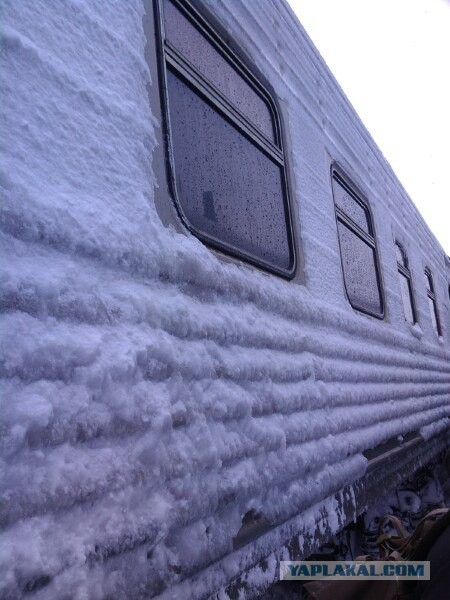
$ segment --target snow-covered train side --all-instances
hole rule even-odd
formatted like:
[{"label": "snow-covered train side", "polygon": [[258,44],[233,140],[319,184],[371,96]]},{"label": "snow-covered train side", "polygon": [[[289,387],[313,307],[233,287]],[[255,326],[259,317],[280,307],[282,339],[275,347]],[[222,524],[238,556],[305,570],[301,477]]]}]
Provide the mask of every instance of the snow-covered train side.
[{"label": "snow-covered train side", "polygon": [[[450,383],[450,263],[284,0],[208,0],[170,5],[147,0],[111,1],[4,0],[2,10],[2,110],[1,211],[2,401],[0,437],[4,471],[1,488],[0,589],[1,598],[208,598],[238,590],[249,597],[276,578],[279,558],[304,556],[394,486],[448,446]],[[204,163],[222,162],[248,196],[248,228],[256,227],[253,247],[237,231],[243,218],[236,197],[230,194],[230,207],[215,206],[215,189],[206,189],[192,215],[186,199],[172,197],[198,183],[189,158],[200,155],[184,119],[200,97],[203,103],[193,121],[196,134],[218,114],[223,120],[223,147],[212,148]],[[348,230],[359,235],[372,258],[367,281],[375,284],[375,303],[348,285],[360,275],[352,269]],[[258,215],[250,199],[256,177],[263,185],[264,216]],[[248,160],[225,149],[245,147]],[[222,214],[231,228],[220,230]],[[368,221],[358,226],[361,209]],[[211,125],[209,141],[219,135]]]}]

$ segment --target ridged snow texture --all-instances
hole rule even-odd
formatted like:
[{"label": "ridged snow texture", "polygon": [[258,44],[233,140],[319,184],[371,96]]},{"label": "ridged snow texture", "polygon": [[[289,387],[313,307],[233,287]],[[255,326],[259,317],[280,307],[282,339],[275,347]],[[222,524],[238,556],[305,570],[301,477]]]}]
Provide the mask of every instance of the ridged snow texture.
[{"label": "ridged snow texture", "polygon": [[[222,261],[193,237],[162,227],[153,203],[152,152],[159,152],[146,90],[151,77],[144,59],[143,5],[141,1],[10,0],[3,3],[1,68],[3,149],[1,159],[2,312],[2,374],[1,445],[4,456],[1,501],[1,598],[132,598],[159,590],[229,552],[243,516],[249,509],[280,522],[329,497],[364,473],[366,462],[361,453],[391,437],[423,427],[427,438],[444,429],[449,412],[449,348],[433,334],[421,272],[425,262],[433,271],[442,322],[446,326],[444,255],[288,9],[283,4],[211,1],[220,19],[255,59],[280,97],[291,140],[296,221],[299,225],[305,285]],[[380,250],[387,309],[384,322],[353,312],[344,295],[326,151],[359,174],[361,186],[370,192]],[[393,244],[395,235],[405,244],[415,280],[420,325],[410,329],[403,317]],[[207,592],[252,561],[253,544],[221,564],[222,576],[211,567],[192,593]],[[328,527],[337,530],[340,522],[330,499],[315,512],[329,511]],[[316,526],[309,511],[302,526]]]}]

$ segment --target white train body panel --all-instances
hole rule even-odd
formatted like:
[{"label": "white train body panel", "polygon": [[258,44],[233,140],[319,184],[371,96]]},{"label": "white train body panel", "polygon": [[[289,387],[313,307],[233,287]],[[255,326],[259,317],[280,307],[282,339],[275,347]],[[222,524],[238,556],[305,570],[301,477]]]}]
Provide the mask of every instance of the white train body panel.
[{"label": "white train body panel", "polygon": [[[4,3],[2,22],[3,130],[1,228],[4,259],[2,267],[2,378],[1,443],[6,474],[2,477],[1,598],[70,598],[210,597],[231,585],[251,588],[276,578],[277,561],[282,556],[307,554],[321,539],[343,527],[377,495],[439,453],[448,443],[450,384],[449,261],[286,3],[279,1],[212,0],[204,3],[248,62],[270,84],[281,112],[298,264],[294,279],[288,280],[211,249],[186,230],[177,217],[167,179],[152,2],[10,0]],[[330,172],[336,162],[365,196],[372,211],[385,305],[383,320],[353,310],[344,287]],[[418,323],[412,327],[404,318],[394,243],[400,241],[409,259]],[[391,467],[378,467],[369,486],[367,452],[404,435],[412,449],[398,447]],[[442,336],[433,331],[423,273],[426,267],[432,271]],[[262,525],[254,540],[239,542],[243,516],[255,514]]]}]

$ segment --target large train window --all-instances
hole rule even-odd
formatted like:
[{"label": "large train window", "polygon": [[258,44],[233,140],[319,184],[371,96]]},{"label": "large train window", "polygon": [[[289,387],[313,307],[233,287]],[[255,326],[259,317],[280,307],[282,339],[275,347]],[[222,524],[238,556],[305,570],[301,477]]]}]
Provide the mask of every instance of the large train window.
[{"label": "large train window", "polygon": [[403,302],[405,318],[408,321],[413,325],[416,321],[415,310],[413,298],[411,274],[408,266],[408,262],[404,251],[400,244],[396,241],[395,246],[397,261],[397,267],[399,276],[401,293]]},{"label": "large train window", "polygon": [[437,309],[437,305],[432,275],[430,269],[426,268],[424,272],[427,292],[429,308],[433,327],[439,337],[441,335],[441,331],[438,313]]},{"label": "large train window", "polygon": [[370,211],[368,203],[348,178],[336,167],[332,168],[332,184],[336,215],[342,266],[346,291],[349,301],[354,308],[378,318],[383,318],[384,314],[383,298],[372,217]]},{"label": "large train window", "polygon": [[190,231],[207,244],[285,277],[292,277],[295,269],[295,258],[281,126],[276,106],[267,90],[256,76],[229,47],[215,29],[185,0],[165,0],[158,3],[158,20],[161,37],[161,70],[163,78],[163,99],[171,191],[180,217]]}]

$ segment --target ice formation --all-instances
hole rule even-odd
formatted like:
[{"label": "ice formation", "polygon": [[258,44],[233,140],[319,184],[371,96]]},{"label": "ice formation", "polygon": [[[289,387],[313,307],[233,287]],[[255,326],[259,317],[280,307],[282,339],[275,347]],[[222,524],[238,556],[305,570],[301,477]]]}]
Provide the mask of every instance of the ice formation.
[{"label": "ice formation", "polygon": [[[277,564],[273,551],[290,537],[322,527],[335,532],[345,521],[334,495],[363,475],[367,462],[361,452],[400,434],[419,430],[430,440],[448,426],[449,402],[448,299],[444,305],[448,277],[442,251],[285,4],[209,1],[217,16],[256,62],[279,96],[290,141],[302,282],[289,282],[246,266],[223,260],[189,234],[163,226],[155,208],[154,190],[165,185],[153,172],[152,159],[162,150],[160,124],[152,113],[146,87],[158,84],[145,59],[144,12],[152,7],[141,0],[114,1],[5,0],[2,8],[0,73],[2,78],[1,231],[3,260],[1,276],[1,443],[2,455],[0,566],[0,596],[7,598],[130,598],[156,594],[179,599],[217,593],[244,570],[249,583],[272,577]],[[388,313],[383,322],[354,312],[344,296],[327,155],[352,166],[371,192]],[[410,329],[403,316],[393,241],[398,236],[405,245],[416,281],[419,324]],[[282,525],[233,553],[233,539],[249,509]],[[445,336],[440,342],[432,330],[421,274],[426,263],[433,271]],[[263,556],[269,557],[265,574],[252,566]],[[187,580],[181,574],[207,569]]]}]

